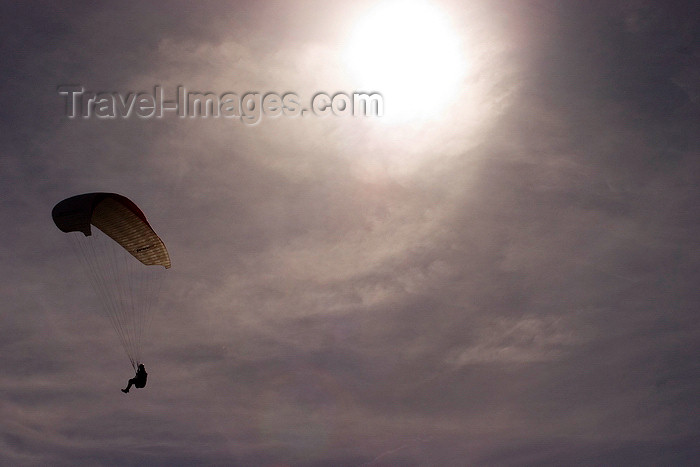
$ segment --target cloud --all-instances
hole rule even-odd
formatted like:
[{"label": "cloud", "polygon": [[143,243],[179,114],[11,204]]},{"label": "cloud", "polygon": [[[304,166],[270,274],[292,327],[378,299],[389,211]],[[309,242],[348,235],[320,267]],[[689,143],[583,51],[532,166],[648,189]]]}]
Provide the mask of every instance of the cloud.
[{"label": "cloud", "polygon": [[514,322],[510,320],[501,320],[493,325],[492,330],[483,330],[474,344],[463,350],[456,352],[455,356],[450,358],[447,363],[453,365],[458,368],[469,364],[492,363],[525,363],[540,362],[559,358],[561,353],[569,346],[575,344],[577,340],[573,331],[564,329],[560,318],[546,320],[539,318],[524,318]]},{"label": "cloud", "polygon": [[[173,465],[363,465],[682,464],[694,458],[697,333],[697,147],[693,16],[690,4],[596,3],[551,5],[539,3],[443,3],[472,54],[470,70],[444,121],[396,125],[360,119],[268,119],[255,126],[215,119],[66,120],[56,85],[70,83],[116,92],[182,84],[210,91],[354,91],[340,56],[351,25],[373,2],[350,6],[313,2],[275,4],[213,2],[199,6],[142,4],[125,7],[4,6],[8,41],[2,44],[2,126],[0,255],[3,259],[0,399],[0,463],[70,465],[77,463]],[[94,296],[49,216],[53,204],[75,193],[104,190],[121,192],[137,202],[168,246],[173,260],[147,347],[148,387],[125,396],[119,391],[132,372]]]}]

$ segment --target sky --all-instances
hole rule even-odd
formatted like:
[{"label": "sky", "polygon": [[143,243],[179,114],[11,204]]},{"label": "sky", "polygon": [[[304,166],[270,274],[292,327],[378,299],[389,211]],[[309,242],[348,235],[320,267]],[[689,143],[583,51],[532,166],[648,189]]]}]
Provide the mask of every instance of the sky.
[{"label": "sky", "polygon": [[[0,55],[0,252],[2,264],[0,287],[0,465],[449,466],[596,465],[694,465],[700,457],[700,325],[700,208],[700,7],[693,1],[319,1],[209,2],[1,2]],[[171,259],[142,353],[149,375],[147,387],[120,393],[133,370],[66,236],[52,223],[51,208],[65,197],[96,191],[120,193],[136,202],[167,246]],[[155,114],[147,98],[128,116],[117,108],[160,89],[171,104],[179,89],[251,97],[242,111],[224,116]],[[382,116],[312,111],[254,114],[267,94],[290,96],[307,110],[315,95],[379,94]],[[66,88],[98,93],[104,108],[88,102],[73,115]]]}]

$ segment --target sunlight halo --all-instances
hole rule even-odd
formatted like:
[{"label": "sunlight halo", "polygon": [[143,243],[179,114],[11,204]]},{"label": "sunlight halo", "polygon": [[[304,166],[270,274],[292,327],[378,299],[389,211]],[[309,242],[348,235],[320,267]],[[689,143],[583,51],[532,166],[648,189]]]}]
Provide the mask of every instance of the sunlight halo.
[{"label": "sunlight halo", "polygon": [[359,84],[366,87],[365,91],[380,92],[384,97],[385,118],[392,121],[435,119],[456,96],[465,73],[465,62],[461,52],[459,36],[452,29],[445,12],[428,2],[421,0],[389,1],[379,4],[358,22],[351,35],[345,56],[346,64]]}]

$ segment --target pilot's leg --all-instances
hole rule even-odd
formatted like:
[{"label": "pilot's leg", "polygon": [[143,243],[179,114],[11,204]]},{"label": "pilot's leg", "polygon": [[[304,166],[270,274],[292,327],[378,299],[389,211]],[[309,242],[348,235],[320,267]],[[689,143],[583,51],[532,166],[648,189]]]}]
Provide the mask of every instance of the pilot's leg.
[{"label": "pilot's leg", "polygon": [[127,389],[122,389],[122,392],[127,393],[128,393],[131,387],[134,383],[135,382],[134,379],[130,379],[126,388]]}]

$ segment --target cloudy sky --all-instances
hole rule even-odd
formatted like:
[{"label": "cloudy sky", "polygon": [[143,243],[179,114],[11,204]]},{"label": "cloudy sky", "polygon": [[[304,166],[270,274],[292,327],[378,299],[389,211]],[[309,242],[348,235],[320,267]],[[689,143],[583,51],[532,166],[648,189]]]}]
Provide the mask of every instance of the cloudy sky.
[{"label": "cloudy sky", "polygon": [[[0,465],[472,466],[569,465],[691,465],[700,457],[699,283],[700,77],[699,7],[694,1],[537,1],[320,1],[90,3],[84,2],[2,3],[0,55],[0,203],[2,271],[0,313]],[[143,352],[149,375],[148,386],[125,395],[118,391],[134,373],[65,235],[51,222],[51,207],[68,196],[93,191],[121,192],[139,205],[168,247],[172,260]],[[306,110],[315,94],[374,92],[382,95],[384,115],[263,115],[253,124],[238,117],[121,116],[99,119],[95,112],[71,118],[61,85],[125,99],[162,90],[166,100],[175,101],[179,89],[241,96],[291,93]]]}]

